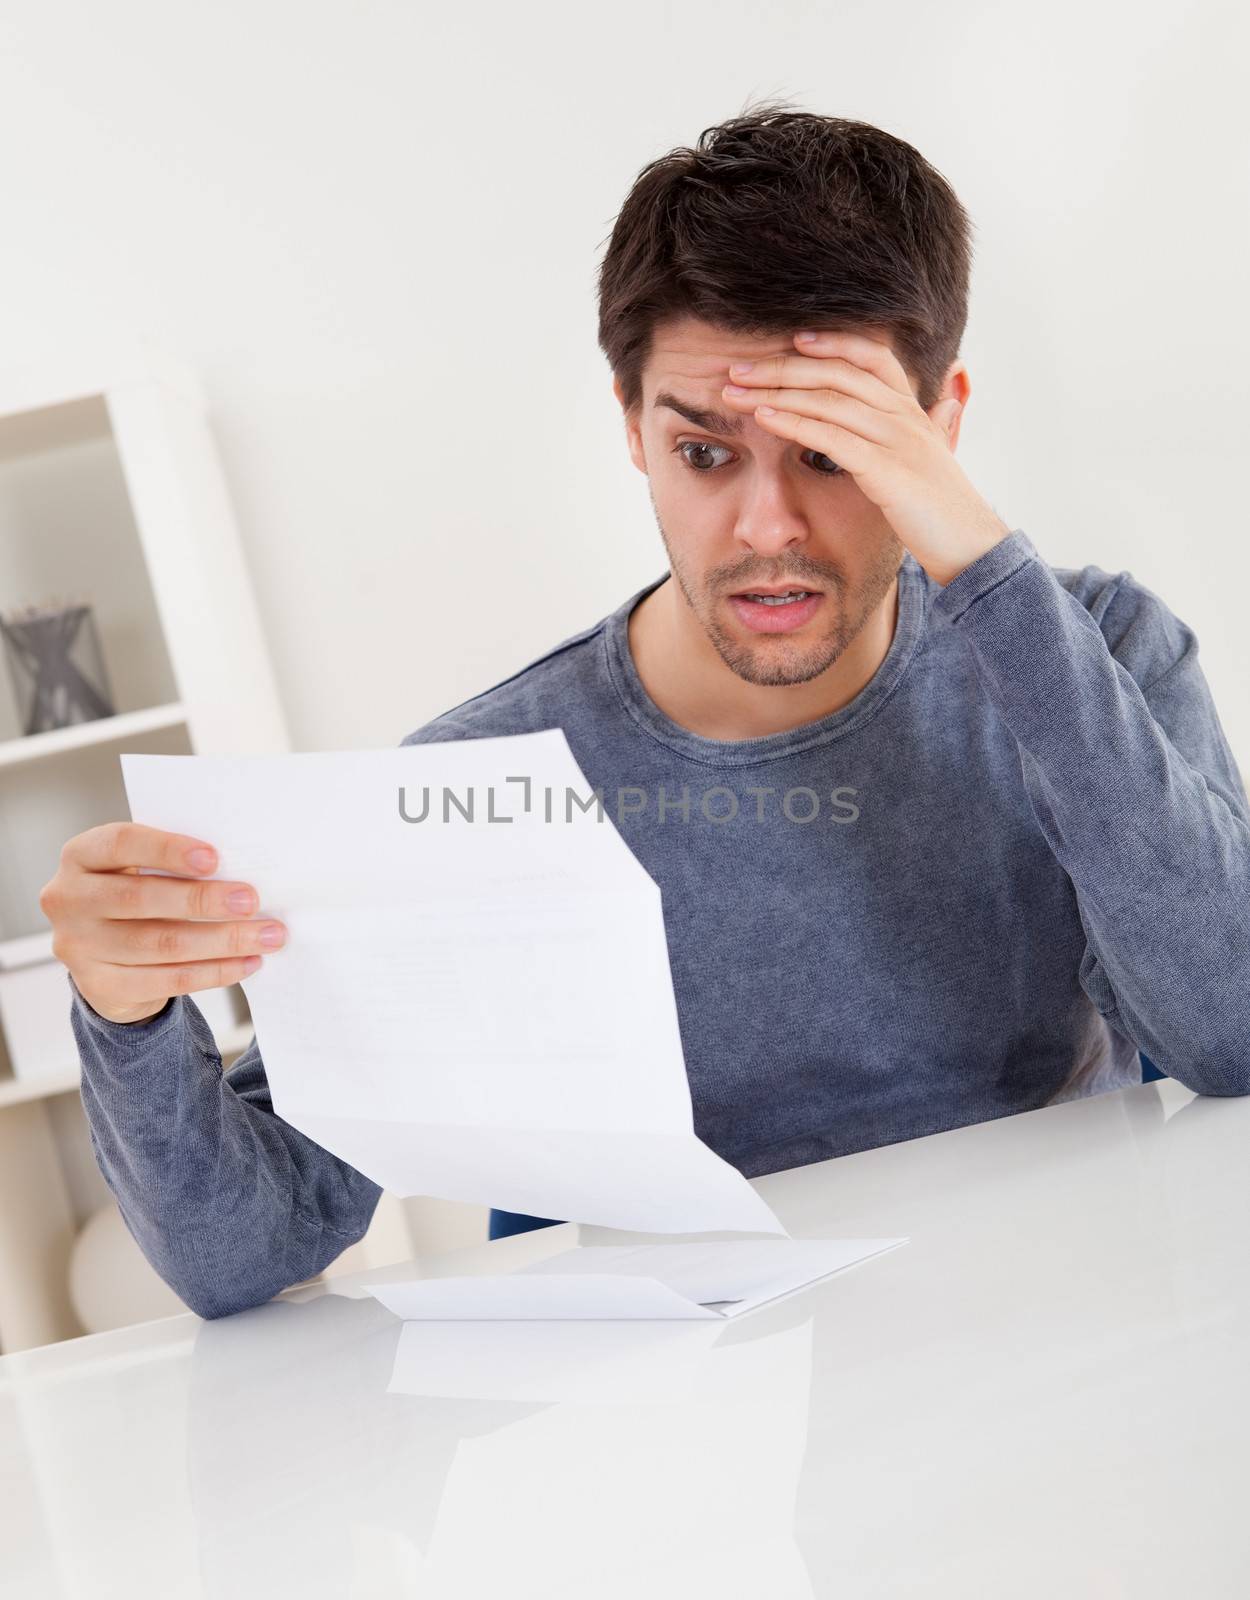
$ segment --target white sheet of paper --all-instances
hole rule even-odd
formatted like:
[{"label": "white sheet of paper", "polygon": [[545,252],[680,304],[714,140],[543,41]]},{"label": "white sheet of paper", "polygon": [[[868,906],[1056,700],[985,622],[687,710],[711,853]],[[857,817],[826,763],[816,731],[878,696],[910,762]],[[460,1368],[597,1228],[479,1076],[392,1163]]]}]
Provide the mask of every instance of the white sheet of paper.
[{"label": "white sheet of paper", "polygon": [[906,1238],[724,1241],[634,1246],[578,1246],[507,1274],[440,1277],[369,1284],[369,1292],[404,1320],[693,1319],[722,1320],[740,1315],[906,1242]]},{"label": "white sheet of paper", "polygon": [[218,878],[251,882],[261,897],[260,912],[285,922],[288,942],[243,983],[277,1114],[394,1194],[437,1196],[567,1221],[649,1232],[787,1232],[745,1177],[696,1137],[671,980],[660,890],[627,846],[556,728],[523,735],[359,751],[213,756],[123,754],[120,759],[133,821],[202,838],[219,850]]}]

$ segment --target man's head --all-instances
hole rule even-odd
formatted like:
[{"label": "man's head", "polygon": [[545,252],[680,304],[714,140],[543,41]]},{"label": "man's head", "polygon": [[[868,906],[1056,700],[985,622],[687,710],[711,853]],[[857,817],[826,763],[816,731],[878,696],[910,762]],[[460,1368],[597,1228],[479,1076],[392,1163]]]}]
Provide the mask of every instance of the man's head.
[{"label": "man's head", "polygon": [[[688,606],[724,661],[745,681],[761,684],[805,683],[837,661],[891,589],[905,550],[881,513],[836,461],[764,430],[749,414],[729,412],[721,394],[730,361],[797,351],[792,334],[801,329],[852,329],[890,343],[926,412],[949,394],[965,399],[970,385],[957,355],[967,315],[972,225],[946,181],[907,143],[870,125],[769,105],[701,133],[696,149],[681,148],[643,168],[617,218],[599,274],[599,342],[611,364],[632,458],[644,474],[675,579]],[[742,605],[732,596],[790,587],[814,591],[817,601]]]}]

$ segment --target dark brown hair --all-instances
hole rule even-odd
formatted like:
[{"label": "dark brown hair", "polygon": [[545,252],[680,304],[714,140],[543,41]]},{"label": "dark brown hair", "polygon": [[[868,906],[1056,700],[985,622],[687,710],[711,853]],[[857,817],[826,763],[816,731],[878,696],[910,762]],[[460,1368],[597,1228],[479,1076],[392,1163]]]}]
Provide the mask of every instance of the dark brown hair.
[{"label": "dark brown hair", "polygon": [[868,123],[809,113],[772,100],[700,133],[696,148],[679,147],[642,168],[615,220],[598,276],[598,342],[621,386],[627,412],[642,403],[642,375],[657,324],[688,314],[736,333],[765,336],[791,333],[801,328],[885,327],[926,411],[935,403],[949,366],[957,359],[967,316],[973,225],[948,182],[911,144]]}]

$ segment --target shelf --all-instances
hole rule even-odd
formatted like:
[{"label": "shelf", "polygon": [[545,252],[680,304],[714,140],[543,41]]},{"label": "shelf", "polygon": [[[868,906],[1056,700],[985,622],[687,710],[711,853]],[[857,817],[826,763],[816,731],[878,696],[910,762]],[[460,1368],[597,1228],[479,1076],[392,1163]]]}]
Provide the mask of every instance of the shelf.
[{"label": "shelf", "polygon": [[180,701],[118,714],[62,728],[0,741],[0,766],[19,764],[95,745],[106,744],[137,737],[151,731],[184,725],[187,720],[187,709]]},{"label": "shelf", "polygon": [[[290,745],[243,550],[198,377],[151,350],[83,352],[60,367],[0,371],[0,603],[7,608],[74,594],[91,604],[117,715],[23,736],[17,699],[0,681],[0,935],[0,965],[16,974],[49,956],[50,931],[36,908],[67,839],[130,812],[118,754],[188,755],[287,751]],[[99,1190],[80,1093],[78,1050],[68,1027],[69,993],[53,984],[46,1073],[19,1078],[11,1070],[7,1037],[0,1028],[0,1350],[9,1353],[82,1332],[68,1298],[67,1250]],[[206,1019],[228,1067],[254,1037],[251,1021],[233,1021],[245,1007],[233,1003]],[[231,648],[223,650],[220,621],[232,619]]]},{"label": "shelf", "polygon": [[[20,1079],[12,1078],[0,1078],[0,1113],[8,1107],[77,1090],[80,1082],[80,1067],[76,1062],[63,1070]],[[255,1030],[252,1021],[236,1023],[218,1039],[218,1047],[224,1062],[242,1053],[250,1042]]]},{"label": "shelf", "polygon": [[41,1074],[28,1078],[0,1078],[0,1111],[10,1106],[44,1098],[77,1089],[80,1081],[79,1068],[77,1063],[61,1072]]},{"label": "shelf", "polygon": [[38,933],[0,940],[0,970],[15,970],[28,965],[54,958],[53,946],[54,934],[50,928]]}]

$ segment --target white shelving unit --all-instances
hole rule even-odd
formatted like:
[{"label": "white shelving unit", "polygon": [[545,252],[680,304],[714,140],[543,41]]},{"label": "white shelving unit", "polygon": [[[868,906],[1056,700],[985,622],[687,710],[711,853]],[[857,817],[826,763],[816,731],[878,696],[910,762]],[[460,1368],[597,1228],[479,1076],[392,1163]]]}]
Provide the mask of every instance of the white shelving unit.
[{"label": "white shelving unit", "polygon": [[[50,934],[37,900],[67,838],[95,824],[129,816],[118,756],[124,751],[181,754],[286,751],[290,744],[223,476],[194,374],[146,354],[96,370],[4,376],[0,383],[0,610],[52,598],[85,597],[92,606],[117,715],[34,735],[23,735],[7,671],[0,668],[0,955],[29,949],[33,936]],[[88,1217],[111,1198],[94,1164],[78,1089],[78,1055],[70,1024],[70,990],[64,978],[64,1062],[36,1076],[15,1077],[0,1025],[0,1351],[5,1353],[82,1333],[70,1303],[67,1268],[73,1241]],[[227,1065],[253,1036],[242,991],[230,990],[235,1021],[217,1033]],[[381,1212],[382,1260],[404,1253],[394,1213]]]}]

